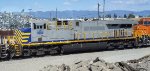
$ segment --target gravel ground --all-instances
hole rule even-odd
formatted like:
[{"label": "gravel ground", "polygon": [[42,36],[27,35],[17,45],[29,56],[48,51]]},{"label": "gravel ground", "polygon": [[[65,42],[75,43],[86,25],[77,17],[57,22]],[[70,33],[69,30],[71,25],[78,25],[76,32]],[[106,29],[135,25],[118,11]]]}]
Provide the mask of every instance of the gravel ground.
[{"label": "gravel ground", "polygon": [[63,64],[70,65],[74,64],[75,62],[89,60],[97,58],[95,57],[100,57],[98,58],[105,60],[106,62],[113,63],[117,62],[130,60],[137,59],[138,59],[146,55],[149,55],[150,53],[150,48],[142,48],[140,49],[132,49],[122,50],[108,51],[87,53],[74,54],[59,56],[48,56],[36,58],[32,58],[19,60],[15,60],[0,62],[0,71],[38,71],[44,67],[44,66],[51,65],[59,65]]},{"label": "gravel ground", "polygon": [[139,59],[132,60],[128,61],[111,63],[106,62],[106,61],[99,58],[98,57],[93,60],[89,60],[79,61],[75,63],[72,65],[64,65],[66,64],[58,65],[49,65],[42,67],[44,68],[39,71],[150,71],[150,55],[147,56],[145,56]]}]

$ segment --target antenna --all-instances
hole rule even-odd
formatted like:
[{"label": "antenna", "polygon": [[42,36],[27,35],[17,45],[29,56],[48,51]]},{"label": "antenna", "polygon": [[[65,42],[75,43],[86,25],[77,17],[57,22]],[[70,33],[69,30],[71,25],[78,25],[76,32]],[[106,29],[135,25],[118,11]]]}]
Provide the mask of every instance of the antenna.
[{"label": "antenna", "polygon": [[56,9],[56,21],[57,19],[57,7]]},{"label": "antenna", "polygon": [[51,16],[51,10],[49,14],[50,18],[49,16],[50,20],[52,19]]},{"label": "antenna", "polygon": [[99,10],[100,4],[98,2],[98,21],[99,19],[99,15],[100,17]]},{"label": "antenna", "polygon": [[103,7],[103,21],[105,17],[105,0],[103,0],[103,4],[104,2]]},{"label": "antenna", "polygon": [[32,9],[28,9],[29,11],[29,15],[31,18],[31,15]]}]

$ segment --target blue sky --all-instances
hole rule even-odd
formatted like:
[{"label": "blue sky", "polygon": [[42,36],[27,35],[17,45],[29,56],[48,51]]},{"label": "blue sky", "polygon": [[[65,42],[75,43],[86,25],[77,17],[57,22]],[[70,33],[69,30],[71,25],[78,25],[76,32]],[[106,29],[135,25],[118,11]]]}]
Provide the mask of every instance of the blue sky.
[{"label": "blue sky", "polygon": [[[32,9],[34,11],[51,11],[56,9],[56,7],[59,8],[57,9],[62,11],[65,10],[91,10],[89,11],[93,10],[97,10],[97,5],[98,1],[101,5],[103,4],[103,0],[0,0],[0,11],[10,11],[8,12],[17,11],[22,11],[20,10],[25,9],[25,11],[28,11],[28,9]],[[109,10],[126,10],[135,11],[150,10],[150,1],[148,0],[106,0],[106,8],[107,12]],[[102,7],[100,7],[101,9],[102,11]]]}]

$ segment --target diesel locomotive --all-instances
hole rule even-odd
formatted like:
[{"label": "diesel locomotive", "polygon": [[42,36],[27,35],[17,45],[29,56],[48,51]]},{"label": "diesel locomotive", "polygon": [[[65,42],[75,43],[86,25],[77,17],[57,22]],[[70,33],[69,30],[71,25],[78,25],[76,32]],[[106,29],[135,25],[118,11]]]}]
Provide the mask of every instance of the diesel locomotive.
[{"label": "diesel locomotive", "polygon": [[0,42],[0,59],[10,59],[14,57],[39,55],[50,54],[60,54],[72,52],[77,52],[98,50],[119,48],[126,48],[139,47],[143,45],[148,45],[150,42],[150,31],[149,33],[150,20],[141,19],[141,21],[136,21],[127,19],[111,20],[95,20],[91,21],[75,20],[61,20],[55,21],[41,20],[31,19],[28,25],[18,29],[4,30],[0,30],[0,37],[1,35]]}]

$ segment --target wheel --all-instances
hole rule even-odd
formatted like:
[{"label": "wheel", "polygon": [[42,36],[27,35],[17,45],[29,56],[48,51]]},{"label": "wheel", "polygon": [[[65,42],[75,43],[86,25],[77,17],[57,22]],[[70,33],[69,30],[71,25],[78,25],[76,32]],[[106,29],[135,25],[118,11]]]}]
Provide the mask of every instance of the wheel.
[{"label": "wheel", "polygon": [[63,47],[59,47],[57,50],[57,53],[61,55],[64,54],[64,50]]},{"label": "wheel", "polygon": [[5,59],[8,60],[12,59],[15,55],[15,49],[12,48],[12,47],[9,47],[8,51],[7,49],[7,55]]},{"label": "wheel", "polygon": [[9,55],[9,59],[12,59],[15,55],[15,51],[16,50],[13,49],[9,50],[9,54],[7,55]]},{"label": "wheel", "polygon": [[118,47],[118,49],[121,49],[119,50],[124,49],[125,46],[122,44],[121,43]]},{"label": "wheel", "polygon": [[24,49],[23,52],[23,56],[27,56],[27,57],[31,56],[31,50],[29,49]]},{"label": "wheel", "polygon": [[115,48],[113,44],[114,43],[108,43],[107,46],[107,50],[113,50]]},{"label": "wheel", "polygon": [[61,54],[64,54],[64,50],[65,49],[61,48]]}]

